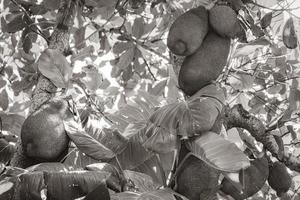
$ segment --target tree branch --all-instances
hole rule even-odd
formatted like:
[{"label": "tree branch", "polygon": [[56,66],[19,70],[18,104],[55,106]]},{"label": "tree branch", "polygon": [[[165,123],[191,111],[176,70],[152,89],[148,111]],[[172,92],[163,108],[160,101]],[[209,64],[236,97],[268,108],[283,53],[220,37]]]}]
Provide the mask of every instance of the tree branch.
[{"label": "tree branch", "polygon": [[[78,4],[80,0],[61,0],[60,7],[57,14],[57,23],[53,33],[52,33],[49,44],[49,48],[58,50],[63,52],[69,48],[69,40],[70,34],[69,30],[70,30],[73,24]],[[44,75],[39,74],[39,77],[37,85],[33,93],[31,106],[30,111],[32,112],[51,99],[56,91],[57,88],[55,86],[50,80],[43,76]],[[22,148],[21,139],[17,143],[17,151],[11,161],[11,165],[18,167],[25,168],[32,165],[38,163],[34,159],[26,157]],[[52,65],[48,67],[53,67]]]},{"label": "tree branch", "polygon": [[282,162],[288,167],[292,170],[300,172],[300,159],[288,152],[283,152],[283,156],[281,157],[280,149],[273,135],[270,134],[266,129],[265,125],[259,119],[252,115],[241,106],[243,105],[237,104],[233,108],[225,107],[225,111],[224,124],[227,130],[236,127],[245,129],[250,132],[250,133],[257,141],[262,143],[265,149],[269,151],[272,155]]}]

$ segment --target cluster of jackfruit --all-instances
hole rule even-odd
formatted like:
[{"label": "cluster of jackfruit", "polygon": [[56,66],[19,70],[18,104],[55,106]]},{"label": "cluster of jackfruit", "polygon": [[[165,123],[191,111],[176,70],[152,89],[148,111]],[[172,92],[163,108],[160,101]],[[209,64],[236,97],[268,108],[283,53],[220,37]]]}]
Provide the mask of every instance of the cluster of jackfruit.
[{"label": "cluster of jackfruit", "polygon": [[230,39],[240,36],[244,31],[237,17],[236,11],[227,5],[215,5],[212,9],[207,10],[202,6],[189,10],[177,18],[172,25],[170,29],[167,41],[167,45],[171,52],[177,55],[186,56],[182,64],[179,74],[179,85],[185,94],[190,96],[194,94],[203,87],[215,81],[221,73],[226,63],[230,50]]}]

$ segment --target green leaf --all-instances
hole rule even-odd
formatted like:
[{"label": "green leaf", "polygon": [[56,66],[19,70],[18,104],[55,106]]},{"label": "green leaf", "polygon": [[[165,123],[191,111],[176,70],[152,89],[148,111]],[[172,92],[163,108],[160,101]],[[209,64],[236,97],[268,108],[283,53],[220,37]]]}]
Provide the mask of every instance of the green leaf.
[{"label": "green leaf", "polygon": [[120,56],[119,62],[117,63],[117,67],[120,69],[126,69],[132,61],[134,57],[135,52],[135,48],[131,48],[129,49],[124,53]]},{"label": "green leaf", "polygon": [[6,110],[8,107],[9,103],[8,94],[5,88],[0,92],[0,108],[2,108],[2,110]]},{"label": "green leaf", "polygon": [[64,56],[58,50],[54,49],[46,49],[41,55],[38,60],[38,68],[41,73],[46,77],[51,80],[52,83],[57,87],[62,88],[66,88],[68,85],[69,80],[72,74],[72,69],[70,65]]},{"label": "green leaf", "polygon": [[274,13],[270,12],[266,14],[265,14],[261,20],[260,23],[262,29],[264,29],[268,27],[269,26],[270,26],[272,20],[272,16],[273,14]]},{"label": "green leaf", "polygon": [[207,132],[194,140],[188,141],[186,144],[187,148],[197,157],[205,162],[212,167],[221,171],[230,172],[234,172],[247,167],[251,165],[246,155],[234,144],[225,139],[221,136],[213,132]]},{"label": "green leaf", "polygon": [[209,131],[213,126],[215,122],[223,107],[225,99],[223,90],[213,84],[211,84],[203,88],[185,102],[178,102],[167,105],[160,108],[154,112],[150,118],[150,121],[158,127],[161,127],[167,130],[172,134],[176,134],[184,136],[193,136],[196,134],[200,134],[203,132]]},{"label": "green leaf", "polygon": [[132,35],[137,39],[138,39],[143,35],[144,31],[144,26],[145,26],[143,18],[136,18],[134,21],[132,28]]},{"label": "green leaf", "polygon": [[22,125],[25,120],[25,117],[17,114],[8,113],[0,112],[0,116],[2,123],[2,130],[10,132],[10,133],[15,135],[20,136],[21,130]]},{"label": "green leaf", "polygon": [[184,200],[188,200],[187,198],[180,194],[175,192],[169,188],[165,188],[161,189],[148,192],[141,194],[141,196],[137,199],[140,200],[145,200],[143,199],[152,200],[175,200],[179,199]]},{"label": "green leaf", "polygon": [[6,32],[10,33],[14,33],[23,29],[26,25],[26,24],[23,18],[24,16],[24,14],[22,13],[18,13],[8,24],[7,22],[6,28]]},{"label": "green leaf", "polygon": [[79,123],[72,119],[68,120],[63,121],[66,131],[67,134],[74,143],[78,148],[82,152],[96,160],[104,161],[105,160],[109,160],[115,156],[114,152],[113,152],[91,136],[84,131]]},{"label": "green leaf", "polygon": [[250,42],[246,44],[239,44],[237,47],[235,52],[232,57],[235,58],[244,56],[248,56],[252,54],[257,50],[264,47],[269,45],[271,44],[267,39],[261,38],[262,39],[258,39],[252,42]]},{"label": "green leaf", "polygon": [[151,191],[157,189],[160,185],[154,182],[151,176],[148,175],[143,173],[128,170],[124,170],[124,173],[125,177],[127,180],[131,180],[134,184],[137,189],[138,187],[138,192],[146,192]]},{"label": "green leaf", "polygon": [[177,141],[177,135],[173,134],[168,130],[164,128],[156,126],[156,125],[152,123],[148,123],[147,127],[143,128],[144,129],[139,130],[138,134],[140,138],[140,140],[144,147],[149,150],[158,153],[166,153],[174,151],[176,149]]}]

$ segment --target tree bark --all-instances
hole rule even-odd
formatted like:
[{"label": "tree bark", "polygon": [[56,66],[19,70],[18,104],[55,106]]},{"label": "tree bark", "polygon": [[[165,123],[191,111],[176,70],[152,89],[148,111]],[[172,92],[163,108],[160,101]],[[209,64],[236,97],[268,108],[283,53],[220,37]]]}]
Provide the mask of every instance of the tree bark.
[{"label": "tree bark", "polygon": [[239,103],[232,108],[226,107],[225,112],[224,124],[227,130],[235,127],[242,128],[248,131],[257,141],[262,143],[265,149],[269,151],[272,155],[282,162],[289,168],[295,171],[300,172],[300,158],[297,157],[287,152],[279,152],[281,151],[273,135],[272,135],[267,131],[265,126],[262,121],[258,119],[243,108]]},{"label": "tree bark", "polygon": [[[76,13],[80,0],[61,0],[57,15],[57,23],[53,32],[50,39],[49,45],[48,49],[56,49],[62,52],[62,53],[69,49],[69,44],[70,30],[73,24]],[[50,100],[54,95],[57,89],[51,81],[41,74],[40,73],[37,85],[33,93],[32,97],[32,101],[30,109],[30,113],[31,113],[38,109],[42,105]],[[26,156],[22,148],[22,142],[20,137],[16,145],[17,145],[17,151],[14,155],[12,159],[10,164],[16,167],[25,168],[30,166],[34,164],[38,164],[40,162]]]}]

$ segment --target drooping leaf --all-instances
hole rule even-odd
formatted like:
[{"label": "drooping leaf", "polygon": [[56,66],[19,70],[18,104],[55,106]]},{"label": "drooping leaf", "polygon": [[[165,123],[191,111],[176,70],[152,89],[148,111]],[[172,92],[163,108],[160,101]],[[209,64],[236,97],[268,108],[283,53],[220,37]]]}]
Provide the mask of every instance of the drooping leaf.
[{"label": "drooping leaf", "polygon": [[158,153],[166,153],[174,151],[176,149],[177,139],[177,135],[175,134],[170,133],[170,131],[162,127],[160,127],[152,123],[148,123],[147,127],[144,128],[140,130],[139,131],[138,133],[140,137],[140,140],[144,147],[149,150]]},{"label": "drooping leaf", "polygon": [[108,188],[117,192],[121,192],[124,185],[126,181],[123,171],[122,171],[113,165],[108,163],[95,163],[88,165],[84,168],[87,170],[92,171],[102,171],[110,173],[110,174],[106,181]]},{"label": "drooping leaf", "polygon": [[102,74],[99,73],[96,67],[92,65],[88,65],[88,66],[83,67],[82,71],[85,72],[85,75],[81,80],[90,91],[96,91],[100,86],[103,80]]},{"label": "drooping leaf", "polygon": [[8,107],[9,103],[8,94],[5,88],[0,92],[0,108],[2,108],[2,110],[6,110]]},{"label": "drooping leaf", "polygon": [[185,102],[178,102],[167,105],[160,108],[154,112],[150,118],[150,122],[169,131],[172,134],[176,134],[184,136],[192,136],[196,134],[201,134],[202,132],[209,131],[213,126],[218,116],[222,111],[223,105],[225,99],[223,90],[215,85],[211,84],[203,88]]},{"label": "drooping leaf", "polygon": [[28,170],[29,172],[40,171],[46,171],[63,172],[67,172],[75,169],[74,168],[74,167],[58,162],[46,162],[31,166],[25,169]]},{"label": "drooping leaf", "polygon": [[163,168],[162,168],[160,160],[159,160],[157,155],[152,155],[152,157],[151,157],[136,167],[131,170],[143,173],[148,175],[152,177],[153,181],[162,186],[166,186],[166,177]]},{"label": "drooping leaf", "polygon": [[227,172],[234,172],[247,167],[251,165],[246,155],[234,144],[226,140],[221,136],[213,132],[207,132],[196,139],[192,141],[187,142],[187,148],[197,157],[216,169]]},{"label": "drooping leaf", "polygon": [[[71,172],[44,172],[45,182],[47,186],[47,198],[52,199],[75,199],[86,195],[91,192],[95,189],[100,185],[102,185],[101,190],[106,195],[102,196],[107,198],[108,190],[106,187],[106,181],[110,174],[106,172],[94,171],[73,171]],[[102,199],[106,200],[105,198]]]},{"label": "drooping leaf", "polygon": [[117,67],[120,69],[126,69],[132,61],[134,57],[135,52],[135,48],[131,48],[129,49],[124,53],[120,56],[120,59],[118,63],[117,62]]},{"label": "drooping leaf", "polygon": [[25,21],[23,20],[24,14],[22,13],[18,13],[8,24],[7,22],[6,31],[6,32],[10,33],[14,33],[23,29],[26,25]]},{"label": "drooping leaf", "polygon": [[88,193],[84,199],[85,200],[93,200],[98,198],[101,197],[101,199],[106,200],[110,200],[110,194],[104,182],[101,182],[95,189]]},{"label": "drooping leaf", "polygon": [[270,43],[267,39],[261,38],[251,42],[250,42],[246,44],[239,44],[236,49],[235,53],[233,54],[233,58],[235,58],[243,56],[248,56],[255,52],[256,50],[264,47],[270,45]]},{"label": "drooping leaf", "polygon": [[16,147],[8,142],[4,139],[1,138],[0,141],[0,161],[1,163],[5,163],[5,164],[9,162],[13,156],[16,151]]},{"label": "drooping leaf", "polygon": [[284,45],[288,48],[291,49],[295,49],[298,45],[298,40],[297,35],[295,31],[295,27],[294,24],[293,19],[291,16],[285,23],[283,29],[282,37]]},{"label": "drooping leaf", "polygon": [[126,178],[127,179],[131,180],[134,184],[135,186],[138,190],[138,192],[148,192],[156,189],[161,186],[160,185],[154,182],[152,178],[149,175],[138,172],[128,170],[124,170],[124,174]]},{"label": "drooping leaf", "polygon": [[114,157],[116,155],[111,150],[106,147],[101,143],[88,134],[82,129],[81,125],[76,122],[76,121],[72,119],[70,120],[64,120],[64,123],[65,129],[67,133],[70,138],[78,148],[78,149],[94,159],[102,161],[108,160]]},{"label": "drooping leaf", "polygon": [[142,17],[140,18],[136,18],[134,21],[132,28],[132,35],[137,39],[138,39],[143,35],[144,31],[144,26],[145,26],[143,18]]},{"label": "drooping leaf", "polygon": [[58,50],[54,49],[46,49],[41,55],[38,60],[38,68],[41,73],[46,77],[51,80],[56,87],[62,88],[66,88],[68,84],[70,78],[72,74],[72,69],[70,65],[66,59]]},{"label": "drooping leaf", "polygon": [[270,12],[266,14],[265,14],[261,20],[260,23],[262,29],[264,29],[268,27],[269,26],[270,26],[272,20],[272,16],[273,14],[274,13]]},{"label": "drooping leaf", "polygon": [[10,113],[6,113],[0,112],[0,116],[2,123],[2,130],[4,130],[10,132],[12,134],[17,135],[15,136],[20,136],[21,130],[22,125],[25,120],[25,117],[22,116],[17,114]]},{"label": "drooping leaf", "polygon": [[177,200],[179,199],[184,200],[188,200],[187,198],[180,194],[175,192],[169,188],[165,188],[163,189],[155,190],[141,194],[138,200],[148,199],[149,200]]}]

